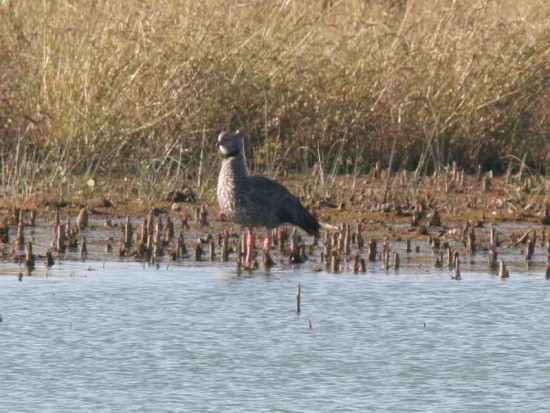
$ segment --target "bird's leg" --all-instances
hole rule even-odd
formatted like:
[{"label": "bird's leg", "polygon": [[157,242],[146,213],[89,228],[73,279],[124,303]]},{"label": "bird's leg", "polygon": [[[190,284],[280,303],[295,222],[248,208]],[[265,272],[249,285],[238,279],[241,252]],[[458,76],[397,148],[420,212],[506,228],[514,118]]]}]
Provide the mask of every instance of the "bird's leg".
[{"label": "bird's leg", "polygon": [[266,236],[264,240],[263,246],[263,250],[269,252],[272,246],[272,229],[268,228],[266,228]]},{"label": "bird's leg", "polygon": [[254,261],[255,239],[254,231],[253,227],[247,227],[247,247],[246,264],[252,264]]}]

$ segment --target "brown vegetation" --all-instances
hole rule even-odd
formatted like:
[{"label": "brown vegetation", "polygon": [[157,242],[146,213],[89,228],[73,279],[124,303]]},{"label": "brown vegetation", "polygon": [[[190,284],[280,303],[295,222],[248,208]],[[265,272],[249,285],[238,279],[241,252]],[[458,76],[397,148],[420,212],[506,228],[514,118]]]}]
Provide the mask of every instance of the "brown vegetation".
[{"label": "brown vegetation", "polygon": [[416,170],[421,176],[456,161],[464,168],[502,171],[529,168],[531,172],[548,173],[550,158],[550,87],[550,12],[544,0],[506,1],[452,0],[352,1],[188,1],[159,3],[151,0],[116,2],[40,2],[5,0],[0,5],[0,119],[2,186],[8,195],[65,194],[75,189],[75,174],[90,187],[113,175],[137,182],[138,195],[157,195],[159,181],[166,185],[184,177],[193,180],[200,192],[214,183],[212,137],[221,129],[242,129],[249,137],[247,149],[252,170],[278,177],[283,171],[315,172],[326,175],[367,172],[379,161],[382,168]]}]

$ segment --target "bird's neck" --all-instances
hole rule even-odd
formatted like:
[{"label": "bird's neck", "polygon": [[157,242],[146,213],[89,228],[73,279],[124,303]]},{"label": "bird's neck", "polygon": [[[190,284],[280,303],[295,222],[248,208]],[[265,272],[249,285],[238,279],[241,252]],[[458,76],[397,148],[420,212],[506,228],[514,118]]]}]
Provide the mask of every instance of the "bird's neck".
[{"label": "bird's neck", "polygon": [[227,178],[231,178],[235,181],[248,176],[248,172],[246,164],[244,157],[242,153],[237,154],[223,159],[220,174]]}]

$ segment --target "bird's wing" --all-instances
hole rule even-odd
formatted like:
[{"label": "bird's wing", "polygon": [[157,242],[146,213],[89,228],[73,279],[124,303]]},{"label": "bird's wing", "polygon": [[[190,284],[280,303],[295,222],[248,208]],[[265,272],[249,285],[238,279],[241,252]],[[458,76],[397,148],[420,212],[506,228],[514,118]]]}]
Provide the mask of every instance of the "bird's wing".
[{"label": "bird's wing", "polygon": [[245,193],[248,203],[253,206],[258,212],[264,214],[266,219],[269,215],[271,220],[278,223],[291,223],[300,227],[310,234],[318,233],[319,225],[317,221],[301,203],[298,198],[291,194],[286,187],[266,177],[252,176],[248,178]]},{"label": "bird's wing", "polygon": [[257,205],[259,210],[272,211],[276,214],[278,220],[285,222],[292,222],[287,213],[295,207],[299,202],[297,198],[290,193],[284,186],[268,178],[259,176],[249,176],[247,182],[245,189],[245,195],[248,199],[248,203]]}]

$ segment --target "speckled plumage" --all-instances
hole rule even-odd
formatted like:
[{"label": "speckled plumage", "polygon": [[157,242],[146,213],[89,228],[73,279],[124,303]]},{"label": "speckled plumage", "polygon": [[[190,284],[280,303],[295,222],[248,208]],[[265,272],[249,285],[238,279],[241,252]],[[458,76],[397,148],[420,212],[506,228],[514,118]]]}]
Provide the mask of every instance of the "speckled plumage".
[{"label": "speckled plumage", "polygon": [[319,223],[301,203],[298,199],[294,196],[282,185],[268,178],[259,176],[249,176],[242,151],[242,141],[240,135],[224,132],[217,138],[223,158],[218,180],[217,192],[218,202],[223,213],[229,220],[247,227],[262,227],[273,228],[287,223],[297,225],[311,235],[319,233]]}]

